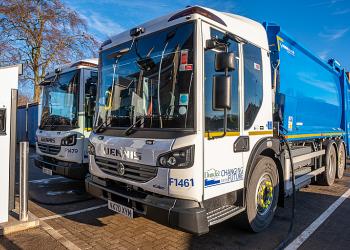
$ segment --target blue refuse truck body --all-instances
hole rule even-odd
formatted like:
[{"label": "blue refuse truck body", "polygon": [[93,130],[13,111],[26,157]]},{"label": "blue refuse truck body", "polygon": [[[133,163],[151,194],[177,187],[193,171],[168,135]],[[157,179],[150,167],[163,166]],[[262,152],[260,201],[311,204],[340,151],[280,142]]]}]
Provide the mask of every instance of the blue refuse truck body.
[{"label": "blue refuse truck body", "polygon": [[305,48],[288,35],[277,25],[269,23],[263,23],[267,33],[271,54],[272,80],[275,90],[275,98],[274,121],[279,123],[278,125],[281,133],[285,134],[287,139],[292,141],[339,136],[343,136],[349,155],[349,139],[348,130],[350,127],[349,115],[350,95],[349,80],[346,75],[345,72],[335,60],[330,60],[326,63]]}]

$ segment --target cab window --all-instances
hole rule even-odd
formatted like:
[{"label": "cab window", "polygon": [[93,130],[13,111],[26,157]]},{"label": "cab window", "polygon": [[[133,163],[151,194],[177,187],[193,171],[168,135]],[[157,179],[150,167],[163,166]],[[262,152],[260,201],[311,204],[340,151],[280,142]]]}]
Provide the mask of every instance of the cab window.
[{"label": "cab window", "polygon": [[[212,103],[212,86],[213,76],[217,74],[214,63],[215,59],[215,54],[221,51],[216,50],[205,49],[204,56],[204,66],[205,88],[205,131],[209,133],[210,132],[214,132],[223,131],[223,120],[224,116],[222,111],[217,111],[213,110]],[[227,127],[227,131],[239,131],[239,118],[240,120],[239,107],[238,87],[239,79],[239,55],[238,42],[228,39],[228,45],[229,43],[228,51],[234,53],[235,57],[235,65],[236,67],[234,71],[229,72],[232,81],[231,108],[227,113],[228,114]],[[211,37],[222,40],[226,39],[225,34],[217,30],[211,28]]]},{"label": "cab window", "polygon": [[243,44],[244,66],[244,129],[250,129],[254,122],[262,104],[263,96],[263,76],[262,54],[261,49],[253,45],[249,44]]},{"label": "cab window", "polygon": [[93,126],[93,118],[95,110],[96,100],[97,84],[98,72],[96,71],[88,71],[89,76],[86,80],[85,85],[85,130],[90,131],[92,130]]}]

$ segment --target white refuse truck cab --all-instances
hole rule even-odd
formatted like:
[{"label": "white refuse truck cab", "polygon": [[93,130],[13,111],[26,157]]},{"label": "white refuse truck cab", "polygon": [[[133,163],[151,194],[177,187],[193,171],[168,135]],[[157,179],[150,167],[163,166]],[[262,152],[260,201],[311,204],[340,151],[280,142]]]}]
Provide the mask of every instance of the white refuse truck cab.
[{"label": "white refuse truck cab", "polygon": [[268,23],[260,24],[247,18],[202,7],[194,6],[156,19],[113,37],[102,44],[99,53],[99,78],[94,129],[90,136],[89,152],[90,166],[85,182],[87,191],[93,195],[107,201],[110,209],[132,218],[137,215],[142,215],[155,221],[197,234],[208,233],[209,227],[243,212],[249,227],[256,232],[265,229],[272,221],[277,205],[283,205],[285,197],[314,180],[326,185],[332,185],[336,176],[340,178],[344,173],[347,139],[347,108],[344,104],[349,86],[347,77],[336,61],[323,62],[282,31],[278,25]]},{"label": "white refuse truck cab", "polygon": [[47,74],[43,82],[41,82],[42,90],[39,108],[39,127],[36,133],[36,152],[35,165],[43,170],[43,172],[50,175],[56,174],[75,179],[84,179],[88,171],[88,155],[87,151],[88,139],[92,129],[98,73],[98,59],[87,59],[64,65]]}]

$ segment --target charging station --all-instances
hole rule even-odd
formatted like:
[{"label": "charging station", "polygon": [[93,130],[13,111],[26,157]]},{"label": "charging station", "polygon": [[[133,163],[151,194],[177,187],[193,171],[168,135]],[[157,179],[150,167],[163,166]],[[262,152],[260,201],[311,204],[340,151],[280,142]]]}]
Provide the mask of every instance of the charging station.
[{"label": "charging station", "polygon": [[16,135],[16,120],[17,100],[18,78],[22,71],[22,65],[17,66],[1,67],[0,70],[0,157],[1,161],[0,168],[0,223],[8,222],[8,217],[9,211],[14,209],[15,199],[15,167]]}]

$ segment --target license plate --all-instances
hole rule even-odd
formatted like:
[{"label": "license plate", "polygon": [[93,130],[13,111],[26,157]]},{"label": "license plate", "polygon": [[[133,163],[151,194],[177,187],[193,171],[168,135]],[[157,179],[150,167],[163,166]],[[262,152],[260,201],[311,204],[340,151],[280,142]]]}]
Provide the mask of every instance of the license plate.
[{"label": "license plate", "polygon": [[43,168],[42,167],[42,172],[45,174],[49,175],[53,175],[52,170],[51,169]]},{"label": "license plate", "polygon": [[123,215],[130,218],[133,218],[133,209],[130,208],[125,206],[112,201],[108,200],[108,208],[113,211]]}]

